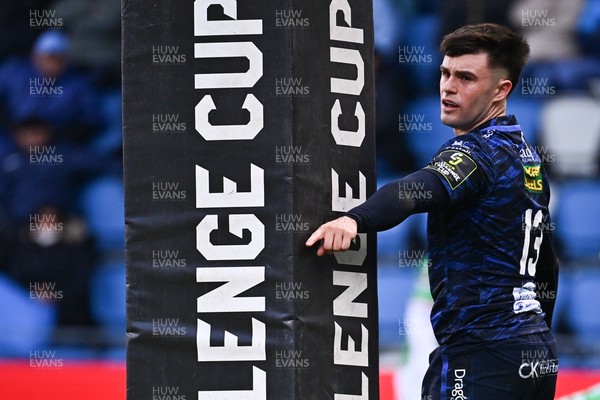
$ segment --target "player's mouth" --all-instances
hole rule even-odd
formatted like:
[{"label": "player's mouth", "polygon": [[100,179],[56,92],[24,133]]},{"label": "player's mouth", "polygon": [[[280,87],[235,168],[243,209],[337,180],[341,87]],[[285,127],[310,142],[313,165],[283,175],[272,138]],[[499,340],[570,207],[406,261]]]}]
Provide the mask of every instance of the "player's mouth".
[{"label": "player's mouth", "polygon": [[450,100],[446,99],[442,99],[441,104],[442,102],[442,110],[445,112],[447,112],[455,110],[459,108],[459,105],[456,103]]}]

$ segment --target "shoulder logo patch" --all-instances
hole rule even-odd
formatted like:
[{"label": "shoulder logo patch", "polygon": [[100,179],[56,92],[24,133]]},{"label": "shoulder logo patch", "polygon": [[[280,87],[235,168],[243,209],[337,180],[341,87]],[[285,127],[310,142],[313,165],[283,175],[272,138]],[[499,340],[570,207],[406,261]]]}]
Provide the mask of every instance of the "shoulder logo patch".
[{"label": "shoulder logo patch", "polygon": [[453,190],[460,186],[477,168],[476,162],[468,155],[463,152],[454,150],[444,150],[437,154],[426,168],[434,171],[443,176],[450,185]]},{"label": "shoulder logo patch", "polygon": [[530,165],[522,165],[524,174],[524,184],[525,188],[531,192],[537,193],[541,193],[543,190],[543,184],[540,164]]}]

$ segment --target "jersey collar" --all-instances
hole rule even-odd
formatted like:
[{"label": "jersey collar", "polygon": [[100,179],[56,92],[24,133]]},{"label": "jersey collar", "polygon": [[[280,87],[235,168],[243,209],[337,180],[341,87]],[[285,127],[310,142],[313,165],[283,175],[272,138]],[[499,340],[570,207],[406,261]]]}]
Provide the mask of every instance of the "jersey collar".
[{"label": "jersey collar", "polygon": [[518,132],[522,130],[516,119],[515,115],[506,115],[504,116],[496,117],[489,120],[483,123],[471,131],[472,133],[481,134],[485,134],[491,131],[506,132]]}]

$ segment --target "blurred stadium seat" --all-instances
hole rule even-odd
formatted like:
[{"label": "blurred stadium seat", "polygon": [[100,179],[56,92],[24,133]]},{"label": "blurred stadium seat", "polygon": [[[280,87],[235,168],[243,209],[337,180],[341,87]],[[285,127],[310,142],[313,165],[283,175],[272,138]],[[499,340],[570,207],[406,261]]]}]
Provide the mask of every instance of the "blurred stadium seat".
[{"label": "blurred stadium seat", "polygon": [[124,248],[124,196],[122,179],[107,176],[96,179],[83,188],[80,201],[80,205],[84,216],[88,222],[93,237],[95,238],[97,245],[101,251],[118,251],[122,252]]},{"label": "blurred stadium seat", "polygon": [[517,88],[510,98],[507,104],[507,114],[514,114],[516,117],[528,143],[533,146],[537,146],[539,139],[539,121],[541,109],[543,104],[543,100],[534,98],[525,98],[518,95]]},{"label": "blurred stadium seat", "polygon": [[105,342],[113,346],[123,346],[125,342],[126,322],[126,273],[124,261],[114,261],[98,266],[94,272],[91,282],[91,308],[93,317],[100,325],[102,333],[105,337]]},{"label": "blurred stadium seat", "polygon": [[558,199],[554,216],[556,227],[556,241],[559,248],[561,266],[555,314],[555,321],[572,335],[561,340],[562,358],[565,365],[593,368],[600,368],[600,361],[598,357],[600,345],[600,321],[598,310],[600,303],[600,221],[600,180],[596,179],[581,179],[557,184]]},{"label": "blurred stadium seat", "polygon": [[102,131],[97,134],[90,143],[90,148],[94,153],[102,155],[111,155],[120,151],[122,147],[122,120],[121,115],[122,111],[122,107],[121,103],[122,99],[120,91],[106,91],[101,95],[100,102],[101,112],[107,124]]},{"label": "blurred stadium seat", "polygon": [[[574,271],[568,295],[569,299],[566,312],[566,317],[575,334],[575,339],[581,346],[596,346],[600,345],[600,318],[598,318],[598,307],[600,304],[600,267],[583,267]],[[600,360],[596,360],[596,368],[600,367]]]},{"label": "blurred stadium seat", "polygon": [[91,182],[83,188],[80,200],[80,206],[89,224],[91,232],[101,253],[100,260],[92,274],[90,292],[91,313],[94,320],[99,324],[102,341],[109,348],[103,353],[105,358],[114,359],[123,359],[124,353],[126,314],[126,293],[125,289],[126,275],[124,252],[124,197],[122,180],[114,177],[105,176]]},{"label": "blurred stadium seat", "polygon": [[379,341],[381,347],[392,346],[398,346],[406,337],[400,334],[401,322],[404,318],[406,306],[409,298],[412,293],[417,274],[413,271],[397,268],[378,268],[378,293],[379,315]]},{"label": "blurred stadium seat", "polygon": [[600,263],[600,180],[581,180],[563,183],[559,187],[559,199],[554,220],[556,224],[556,234],[561,253],[565,260],[571,263]]},{"label": "blurred stadium seat", "polygon": [[600,49],[598,45],[600,38],[600,0],[587,0],[585,3],[584,8],[580,14],[577,29],[578,27],[578,34],[582,49],[591,55],[600,56]]},{"label": "blurred stadium seat", "polygon": [[29,357],[31,351],[40,350],[49,343],[56,318],[56,310],[52,303],[32,300],[26,290],[18,286],[5,276],[0,275],[0,311],[0,357]]},{"label": "blurred stadium seat", "polygon": [[[550,61],[546,60],[540,60],[530,63],[523,72],[522,79],[534,85],[542,85],[548,90],[552,90],[551,96],[554,97],[555,93],[569,93],[571,92],[584,93],[592,88],[600,77],[600,60],[592,57],[577,57]],[[535,90],[530,89],[534,94]]]},{"label": "blurred stadium seat", "polygon": [[600,146],[600,101],[587,96],[558,96],[547,101],[541,112],[540,143],[544,146],[548,146],[548,151],[556,157],[551,166],[554,174],[562,176],[592,176],[598,174],[597,157]]},{"label": "blurred stadium seat", "polygon": [[423,94],[436,94],[439,80],[439,66],[442,60],[442,57],[438,50],[439,44],[439,28],[440,24],[439,17],[435,15],[420,15],[405,20],[403,27],[403,31],[401,40],[400,49],[404,46],[414,55],[421,55],[426,57],[426,62],[412,62],[406,64],[408,71],[414,79],[414,84],[418,93]]}]

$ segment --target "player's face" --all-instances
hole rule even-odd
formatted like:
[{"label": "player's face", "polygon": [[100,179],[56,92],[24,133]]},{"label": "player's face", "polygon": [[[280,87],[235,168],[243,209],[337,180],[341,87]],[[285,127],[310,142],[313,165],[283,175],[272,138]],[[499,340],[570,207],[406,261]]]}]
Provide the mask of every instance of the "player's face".
[{"label": "player's face", "polygon": [[506,114],[506,98],[512,85],[505,77],[503,70],[496,68],[489,68],[488,63],[488,57],[486,53],[479,53],[453,57],[445,56],[441,66],[440,90],[441,102],[441,121],[454,129],[456,135],[464,134],[491,118]]}]

